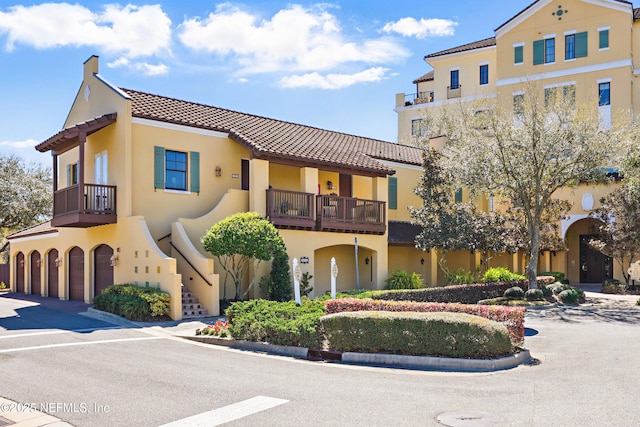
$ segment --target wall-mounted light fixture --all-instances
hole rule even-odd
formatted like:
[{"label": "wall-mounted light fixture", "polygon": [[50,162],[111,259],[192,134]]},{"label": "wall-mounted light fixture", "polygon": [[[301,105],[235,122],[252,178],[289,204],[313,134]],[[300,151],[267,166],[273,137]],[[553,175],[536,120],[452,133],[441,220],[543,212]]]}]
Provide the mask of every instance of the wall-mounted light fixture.
[{"label": "wall-mounted light fixture", "polygon": [[116,252],[116,254],[113,254],[110,258],[110,266],[112,266],[113,267],[118,265],[119,261],[119,256]]},{"label": "wall-mounted light fixture", "polygon": [[368,257],[366,257],[365,260],[365,264],[368,265],[370,261]]},{"label": "wall-mounted light fixture", "polygon": [[222,175],[222,171],[221,166],[216,166],[215,169],[215,175],[216,177],[220,177]]},{"label": "wall-mounted light fixture", "polygon": [[424,265],[425,261],[424,257],[423,259],[422,257],[420,261],[421,265]]},{"label": "wall-mounted light fixture", "polygon": [[35,264],[36,268],[40,268],[41,264],[41,259],[39,258],[37,258],[35,262]]},{"label": "wall-mounted light fixture", "polygon": [[58,256],[54,261],[57,268],[61,267],[63,262],[62,260],[63,259]]},{"label": "wall-mounted light fixture", "polygon": [[333,183],[333,182],[329,180],[328,182],[327,180],[327,188],[330,190],[335,190],[337,188]]},{"label": "wall-mounted light fixture", "polygon": [[24,264],[25,264],[24,260],[20,260],[19,265],[20,268],[24,268]]}]

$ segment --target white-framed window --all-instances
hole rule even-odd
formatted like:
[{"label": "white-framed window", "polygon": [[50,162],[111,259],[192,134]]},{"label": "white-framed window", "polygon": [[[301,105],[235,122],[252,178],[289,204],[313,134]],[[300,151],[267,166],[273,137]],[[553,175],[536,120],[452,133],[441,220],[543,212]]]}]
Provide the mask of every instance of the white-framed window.
[{"label": "white-framed window", "polygon": [[517,43],[513,45],[514,51],[514,65],[522,65],[524,62],[524,43]]},{"label": "white-framed window", "polygon": [[157,146],[154,149],[154,188],[168,191],[187,192],[200,193],[199,153],[194,151],[188,152],[167,149]]},{"label": "white-framed window", "polygon": [[489,82],[489,65],[488,63],[484,63],[479,65],[479,84],[482,85],[487,85]]},{"label": "white-framed window", "polygon": [[610,38],[609,36],[610,26],[605,26],[607,27],[601,27],[597,29],[599,37],[599,50],[608,50],[610,46],[609,43]]},{"label": "white-framed window", "polygon": [[418,137],[425,136],[427,133],[428,129],[427,124],[424,118],[415,118],[417,119],[412,119],[411,124],[411,133],[413,137]]}]

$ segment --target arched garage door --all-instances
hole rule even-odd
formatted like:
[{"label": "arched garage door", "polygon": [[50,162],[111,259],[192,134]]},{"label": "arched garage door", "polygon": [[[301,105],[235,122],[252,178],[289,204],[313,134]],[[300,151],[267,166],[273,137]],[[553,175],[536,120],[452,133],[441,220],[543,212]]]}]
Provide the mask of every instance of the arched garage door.
[{"label": "arched garage door", "polygon": [[54,249],[48,253],[47,269],[48,297],[59,297],[58,290],[58,267],[56,263],[56,259],[58,258],[58,251]]},{"label": "arched garage door", "polygon": [[84,252],[80,247],[75,247],[70,250],[69,255],[69,299],[71,300],[84,301]]},{"label": "arched garage door", "polygon": [[102,244],[94,250],[94,296],[100,295],[108,286],[113,285],[114,275],[113,267],[111,265],[111,258],[113,254],[113,249],[107,245]]},{"label": "arched garage door", "polygon": [[21,252],[16,255],[15,276],[16,292],[24,292],[24,270],[25,258],[24,254]]},{"label": "arched garage door", "polygon": [[37,250],[31,253],[30,260],[31,294],[40,295],[42,294],[41,283],[41,261],[40,254]]}]

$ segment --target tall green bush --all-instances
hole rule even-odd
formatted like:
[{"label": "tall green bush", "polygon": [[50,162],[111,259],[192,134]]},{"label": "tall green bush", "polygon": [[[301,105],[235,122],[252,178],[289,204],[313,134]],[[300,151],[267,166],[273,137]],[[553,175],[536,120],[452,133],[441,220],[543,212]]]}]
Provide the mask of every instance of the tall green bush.
[{"label": "tall green bush", "polygon": [[137,320],[142,321],[168,315],[170,306],[170,295],[164,292],[159,289],[147,286],[143,287],[132,284],[118,284],[107,287],[100,295],[95,297],[93,301],[94,305],[97,309],[113,313],[131,320]]},{"label": "tall green bush", "polygon": [[526,279],[526,277],[510,271],[506,268],[502,267],[493,267],[486,271],[483,277],[483,281],[487,283],[498,282],[502,282],[517,281]]},{"label": "tall green bush", "polygon": [[391,276],[386,281],[385,289],[419,289],[424,287],[420,274],[414,272],[410,273],[402,270],[394,270]]},{"label": "tall green bush", "polygon": [[279,250],[274,256],[271,266],[271,270],[269,275],[262,278],[259,285],[262,292],[268,300],[281,301],[288,301],[292,299],[293,292],[293,288],[289,264],[289,258],[287,253],[283,246],[283,250]]}]

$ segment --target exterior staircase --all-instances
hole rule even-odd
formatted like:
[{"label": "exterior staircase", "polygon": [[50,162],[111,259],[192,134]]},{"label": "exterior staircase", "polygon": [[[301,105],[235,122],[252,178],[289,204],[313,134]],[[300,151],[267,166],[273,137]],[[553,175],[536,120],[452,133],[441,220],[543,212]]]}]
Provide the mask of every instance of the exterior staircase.
[{"label": "exterior staircase", "polygon": [[183,283],[182,288],[182,314],[183,319],[190,319],[206,317],[210,316],[207,309],[203,307],[196,296],[192,294],[187,287]]}]

